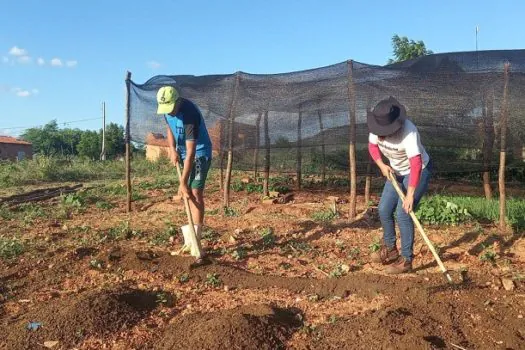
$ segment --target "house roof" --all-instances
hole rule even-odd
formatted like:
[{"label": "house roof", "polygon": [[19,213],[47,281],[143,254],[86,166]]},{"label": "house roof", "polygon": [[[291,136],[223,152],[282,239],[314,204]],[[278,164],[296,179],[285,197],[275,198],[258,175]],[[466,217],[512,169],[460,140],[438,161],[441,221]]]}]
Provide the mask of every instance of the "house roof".
[{"label": "house roof", "polygon": [[168,142],[166,138],[161,134],[155,133],[149,133],[147,136],[146,140],[146,144],[151,146],[155,146],[168,147]]},{"label": "house roof", "polygon": [[18,139],[14,137],[8,136],[1,136],[0,134],[0,143],[9,144],[29,145],[33,145],[29,142]]}]

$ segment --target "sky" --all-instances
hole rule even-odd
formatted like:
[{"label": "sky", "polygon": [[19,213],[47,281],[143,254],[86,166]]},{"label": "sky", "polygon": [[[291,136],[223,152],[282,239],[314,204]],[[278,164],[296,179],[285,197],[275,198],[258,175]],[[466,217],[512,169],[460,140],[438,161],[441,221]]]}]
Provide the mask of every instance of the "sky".
[{"label": "sky", "polygon": [[515,0],[491,1],[450,0],[432,1],[267,0],[263,1],[235,0],[159,0],[153,1],[89,0],[0,0],[0,135],[19,135],[28,127],[40,126],[54,119],[63,127],[97,129],[101,127],[101,104],[105,100],[107,122],[124,123],[125,88],[124,81],[126,71],[131,71],[133,82],[142,83],[156,75],[191,75],[224,74],[240,71],[263,74],[287,72],[324,66],[352,59],[360,62],[383,65],[392,57],[391,37],[395,34],[424,42],[434,53],[476,50],[475,28],[479,25],[478,46],[480,50],[525,48],[524,1]]}]

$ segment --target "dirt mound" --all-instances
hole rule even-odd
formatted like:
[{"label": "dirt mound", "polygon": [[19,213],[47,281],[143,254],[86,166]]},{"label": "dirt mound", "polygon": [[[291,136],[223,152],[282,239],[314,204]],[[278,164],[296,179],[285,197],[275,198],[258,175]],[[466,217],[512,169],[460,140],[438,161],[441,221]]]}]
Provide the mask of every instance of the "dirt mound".
[{"label": "dirt mound", "polygon": [[[225,285],[237,288],[249,288],[260,289],[277,287],[299,293],[315,294],[322,298],[335,296],[344,297],[350,294],[358,294],[372,297],[379,293],[385,293],[398,294],[403,292],[406,288],[423,287],[429,284],[422,277],[400,283],[398,279],[377,275],[354,273],[341,278],[314,279],[295,277],[285,277],[254,274],[236,267],[214,262],[204,266],[192,267],[194,259],[190,257],[173,256],[161,252],[121,250],[118,259],[113,259],[105,252],[99,255],[99,259],[111,261],[115,269],[119,268],[124,270],[147,271],[161,275],[167,278],[171,278],[187,273],[191,279],[197,281],[205,281],[208,274],[216,274]],[[444,283],[443,277],[439,275],[431,276],[432,284],[440,285]]]},{"label": "dirt mound", "polygon": [[[59,341],[62,346],[72,346],[82,341],[86,336],[97,335],[102,337],[121,330],[127,329],[135,325],[156,307],[156,294],[132,289],[120,289],[93,292],[72,296],[66,299],[54,300],[40,308],[23,315],[19,320],[9,323],[0,333],[6,334],[7,348],[12,350],[21,349],[35,349],[45,341]],[[34,330],[28,330],[29,322],[33,322]]]},{"label": "dirt mound", "polygon": [[313,344],[316,349],[362,349],[377,348],[400,349],[438,349],[453,348],[452,344],[469,349],[487,349],[491,348],[512,349],[521,349],[525,341],[525,334],[523,330],[523,321],[518,317],[519,313],[515,305],[500,296],[492,295],[491,290],[486,288],[475,287],[459,290],[444,290],[426,295],[418,291],[410,292],[395,299],[392,305],[383,310],[368,313],[358,317],[340,321],[333,325],[320,326],[318,340]]},{"label": "dirt mound", "polygon": [[152,348],[160,350],[211,349],[254,349],[263,350],[284,349],[286,341],[301,324],[296,312],[289,310],[275,308],[265,305],[249,305],[230,310],[204,314],[192,314],[182,318],[167,329],[163,336]]}]

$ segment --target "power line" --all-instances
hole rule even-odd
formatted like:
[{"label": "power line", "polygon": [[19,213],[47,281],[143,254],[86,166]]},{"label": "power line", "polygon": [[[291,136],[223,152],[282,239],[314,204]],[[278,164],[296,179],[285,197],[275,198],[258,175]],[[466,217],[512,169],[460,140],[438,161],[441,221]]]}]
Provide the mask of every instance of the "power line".
[{"label": "power line", "polygon": [[[67,125],[75,123],[85,122],[88,121],[100,120],[103,118],[101,117],[96,117],[98,118],[93,118],[78,120],[62,122],[57,121],[57,125]],[[5,130],[24,129],[42,127],[46,125],[47,124],[43,124],[39,125],[28,126],[8,127],[0,127],[0,130]]]}]

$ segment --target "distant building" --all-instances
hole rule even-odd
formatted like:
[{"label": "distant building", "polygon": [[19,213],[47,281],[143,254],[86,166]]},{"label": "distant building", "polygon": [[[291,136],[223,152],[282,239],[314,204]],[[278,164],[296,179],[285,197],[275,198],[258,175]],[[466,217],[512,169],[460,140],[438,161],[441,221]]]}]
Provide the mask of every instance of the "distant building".
[{"label": "distant building", "polygon": [[22,160],[27,158],[31,159],[33,155],[32,144],[28,142],[18,139],[14,137],[6,136],[0,136],[0,160]]},{"label": "distant building", "polygon": [[[146,159],[152,161],[156,161],[163,157],[168,157],[169,153],[168,141],[163,134],[155,133],[149,133],[146,138]],[[234,122],[233,144],[235,148],[240,150],[249,149],[253,149],[255,146],[256,130],[255,126]],[[212,148],[213,157],[218,157],[221,147],[226,150],[228,146],[227,121],[222,120],[208,128],[209,135],[212,143],[213,149]]]},{"label": "distant building", "polygon": [[169,153],[168,141],[162,134],[152,133],[148,133],[146,140],[146,158],[150,161],[156,161],[163,157],[168,157]]}]

